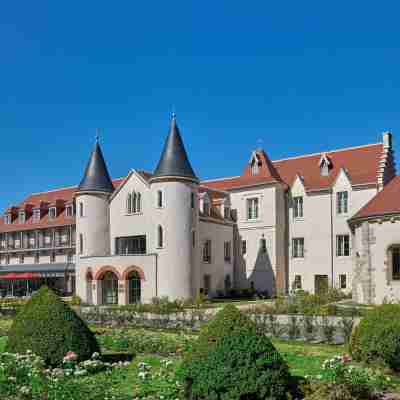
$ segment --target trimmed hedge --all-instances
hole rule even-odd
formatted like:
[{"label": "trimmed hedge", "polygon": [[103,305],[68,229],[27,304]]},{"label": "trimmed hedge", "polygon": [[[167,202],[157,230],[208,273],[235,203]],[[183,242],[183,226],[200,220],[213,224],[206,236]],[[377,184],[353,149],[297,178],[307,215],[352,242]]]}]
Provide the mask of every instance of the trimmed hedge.
[{"label": "trimmed hedge", "polygon": [[186,398],[192,400],[235,400],[246,399],[259,400],[269,398],[277,400],[285,399],[290,388],[291,379],[287,365],[268,338],[259,331],[254,323],[243,314],[235,306],[226,306],[211,322],[204,327],[192,352],[185,357],[181,371],[185,384]]},{"label": "trimmed hedge", "polygon": [[353,332],[350,343],[350,350],[351,354],[356,360],[368,363],[380,362],[395,370],[400,370],[400,305],[396,304],[384,304],[367,313]]},{"label": "trimmed hedge", "polygon": [[43,358],[47,365],[55,366],[61,364],[64,356],[67,352],[71,351],[76,353],[79,361],[89,359],[94,352],[100,352],[100,348],[94,335],[80,317],[65,303],[53,292],[44,285],[27,303],[18,314],[11,327],[8,336],[6,351],[14,353],[25,353],[30,350],[37,355]]}]

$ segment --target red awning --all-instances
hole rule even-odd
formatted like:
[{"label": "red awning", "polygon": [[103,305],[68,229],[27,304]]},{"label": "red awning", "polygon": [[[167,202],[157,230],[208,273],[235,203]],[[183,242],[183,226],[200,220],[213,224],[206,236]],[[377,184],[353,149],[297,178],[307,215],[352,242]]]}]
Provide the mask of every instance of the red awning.
[{"label": "red awning", "polygon": [[0,275],[0,280],[6,280],[31,279],[35,279],[40,278],[40,274],[38,273],[33,273],[28,272],[24,273],[9,273],[4,275]]}]

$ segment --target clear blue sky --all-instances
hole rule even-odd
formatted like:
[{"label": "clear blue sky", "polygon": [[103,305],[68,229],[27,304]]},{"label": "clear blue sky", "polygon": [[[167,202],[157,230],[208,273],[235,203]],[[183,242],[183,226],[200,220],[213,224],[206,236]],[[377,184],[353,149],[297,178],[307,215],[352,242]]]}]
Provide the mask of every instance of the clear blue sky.
[{"label": "clear blue sky", "polygon": [[392,1],[222,1],[53,1],[3,2],[0,14],[0,165],[1,177],[0,210],[23,199],[27,193],[78,184],[94,141],[96,126],[103,130],[101,141],[111,174],[114,178],[125,175],[130,168],[154,170],[167,132],[170,112],[175,110],[194,169],[202,179],[240,174],[259,138],[271,159],[375,142],[383,130],[390,130],[400,139],[400,43],[400,2]]}]

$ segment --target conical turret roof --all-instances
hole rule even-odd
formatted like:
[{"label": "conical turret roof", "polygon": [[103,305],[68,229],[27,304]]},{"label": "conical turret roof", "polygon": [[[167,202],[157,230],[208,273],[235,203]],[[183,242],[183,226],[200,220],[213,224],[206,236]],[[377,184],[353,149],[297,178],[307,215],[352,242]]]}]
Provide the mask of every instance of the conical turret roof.
[{"label": "conical turret roof", "polygon": [[96,142],[87,165],[84,175],[78,187],[78,191],[88,191],[101,192],[112,193],[114,189],[111,178],[110,178],[104,158],[98,140]]},{"label": "conical turret roof", "polygon": [[166,140],[162,154],[156,169],[155,170],[152,179],[167,177],[173,177],[182,178],[198,182],[198,179],[195,174],[189,161],[176,121],[176,116],[173,114],[171,121],[169,134]]}]

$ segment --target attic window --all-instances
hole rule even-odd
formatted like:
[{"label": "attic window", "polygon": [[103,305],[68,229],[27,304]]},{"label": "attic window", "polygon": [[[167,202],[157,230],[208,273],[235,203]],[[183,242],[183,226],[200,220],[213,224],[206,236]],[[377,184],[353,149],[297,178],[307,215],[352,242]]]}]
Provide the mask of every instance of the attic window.
[{"label": "attic window", "polygon": [[20,211],[18,217],[19,222],[20,224],[24,224],[25,222],[25,211]]},{"label": "attic window", "polygon": [[329,176],[329,172],[332,166],[332,164],[328,156],[324,153],[321,156],[319,163],[320,170],[321,174],[321,176]]},{"label": "attic window", "polygon": [[34,209],[33,212],[33,222],[39,222],[40,220],[41,214],[41,210],[39,209]]},{"label": "attic window", "polygon": [[56,218],[56,209],[55,207],[51,207],[50,209],[49,207],[49,211],[48,216],[50,220],[52,220]]},{"label": "attic window", "polygon": [[68,217],[72,217],[73,215],[73,207],[72,205],[68,205],[65,210],[67,218]]}]

